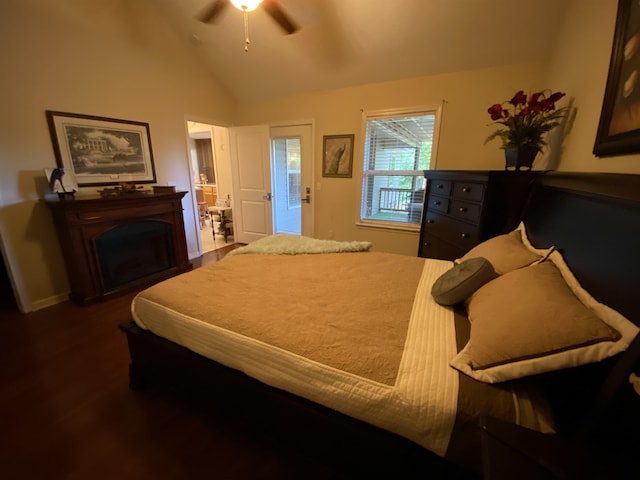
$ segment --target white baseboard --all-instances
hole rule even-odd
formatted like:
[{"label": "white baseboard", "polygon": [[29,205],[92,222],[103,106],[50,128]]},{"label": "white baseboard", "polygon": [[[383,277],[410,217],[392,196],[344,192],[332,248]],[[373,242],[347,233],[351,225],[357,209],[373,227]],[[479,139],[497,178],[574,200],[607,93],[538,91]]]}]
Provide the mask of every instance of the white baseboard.
[{"label": "white baseboard", "polygon": [[60,303],[69,299],[69,292],[67,292],[42,299],[31,302],[30,309],[29,311],[35,311],[43,309]]}]

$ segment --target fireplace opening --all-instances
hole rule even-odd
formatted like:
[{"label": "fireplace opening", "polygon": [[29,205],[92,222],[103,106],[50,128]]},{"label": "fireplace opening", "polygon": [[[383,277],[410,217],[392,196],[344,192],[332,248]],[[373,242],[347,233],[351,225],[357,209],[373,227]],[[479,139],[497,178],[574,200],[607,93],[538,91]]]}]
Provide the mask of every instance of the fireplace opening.
[{"label": "fireplace opening", "polygon": [[159,221],[141,221],[118,226],[105,232],[95,239],[95,244],[104,290],[111,291],[126,284],[166,270],[176,265],[171,224]]}]

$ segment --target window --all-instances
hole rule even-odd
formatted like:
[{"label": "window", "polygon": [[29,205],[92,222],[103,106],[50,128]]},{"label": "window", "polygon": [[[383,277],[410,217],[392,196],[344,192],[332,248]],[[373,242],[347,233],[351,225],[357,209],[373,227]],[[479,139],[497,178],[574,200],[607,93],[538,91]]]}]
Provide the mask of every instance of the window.
[{"label": "window", "polygon": [[301,169],[300,164],[301,160],[300,151],[300,139],[287,139],[287,156],[288,160],[287,165],[288,187],[288,208],[299,208],[301,205]]},{"label": "window", "polygon": [[360,219],[362,223],[393,227],[403,226],[416,228],[420,226],[425,184],[424,171],[432,168],[436,147],[436,138],[440,107],[436,106],[411,111],[383,112],[364,112],[365,141],[364,150],[364,161]]},{"label": "window", "polygon": [[276,191],[286,193],[286,201],[279,200],[290,209],[299,209],[301,205],[301,150],[299,138],[283,138],[273,140],[273,146],[275,159],[275,176],[280,188],[276,188]]}]

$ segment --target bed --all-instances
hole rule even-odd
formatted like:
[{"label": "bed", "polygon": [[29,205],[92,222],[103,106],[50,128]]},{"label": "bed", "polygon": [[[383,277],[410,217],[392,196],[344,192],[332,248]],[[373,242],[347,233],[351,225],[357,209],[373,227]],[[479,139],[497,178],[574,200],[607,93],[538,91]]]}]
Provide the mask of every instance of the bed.
[{"label": "bed", "polygon": [[[131,354],[130,381],[133,389],[153,384],[171,385],[209,395],[289,443],[334,463],[340,471],[357,475],[385,472],[399,477],[425,471],[442,477],[475,475],[481,463],[479,420],[488,415],[540,431],[581,439],[597,437],[605,429],[623,428],[611,416],[612,409],[620,414],[620,396],[628,406],[628,378],[640,355],[636,324],[640,324],[635,299],[639,289],[636,270],[640,263],[640,180],[634,175],[546,173],[540,179],[525,210],[520,227],[478,251],[502,269],[476,289],[471,300],[443,306],[435,301],[432,289],[438,280],[456,270],[451,262],[371,252],[366,245],[350,245],[338,251],[266,253],[247,250],[149,288],[133,299],[131,320],[122,324]],[[606,304],[628,323],[596,325],[575,349],[562,344],[547,346],[541,361],[525,349],[516,362],[494,358],[494,348],[480,361],[484,331],[504,329],[486,303],[503,291],[518,298],[506,285],[514,284],[521,273],[546,275],[557,268],[598,305]],[[490,251],[516,238],[533,258],[514,268],[501,264],[502,250]],[[218,281],[226,287],[214,295],[204,285]],[[560,367],[547,368],[548,358],[562,362]]]}]

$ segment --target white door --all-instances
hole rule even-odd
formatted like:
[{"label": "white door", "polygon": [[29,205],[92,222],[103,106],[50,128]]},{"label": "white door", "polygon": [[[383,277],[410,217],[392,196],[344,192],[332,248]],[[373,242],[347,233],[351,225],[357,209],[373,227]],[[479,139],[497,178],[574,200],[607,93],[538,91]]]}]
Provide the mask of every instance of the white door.
[{"label": "white door", "polygon": [[313,170],[312,155],[312,124],[307,124],[272,127],[270,131],[271,141],[274,227],[274,233],[284,233],[301,235],[313,237],[313,206],[312,189],[313,181],[312,174]]},{"label": "white door", "polygon": [[250,243],[273,233],[272,223],[270,149],[269,126],[233,127],[229,129],[231,166],[232,171],[234,198],[232,198],[234,239],[240,243]]}]

